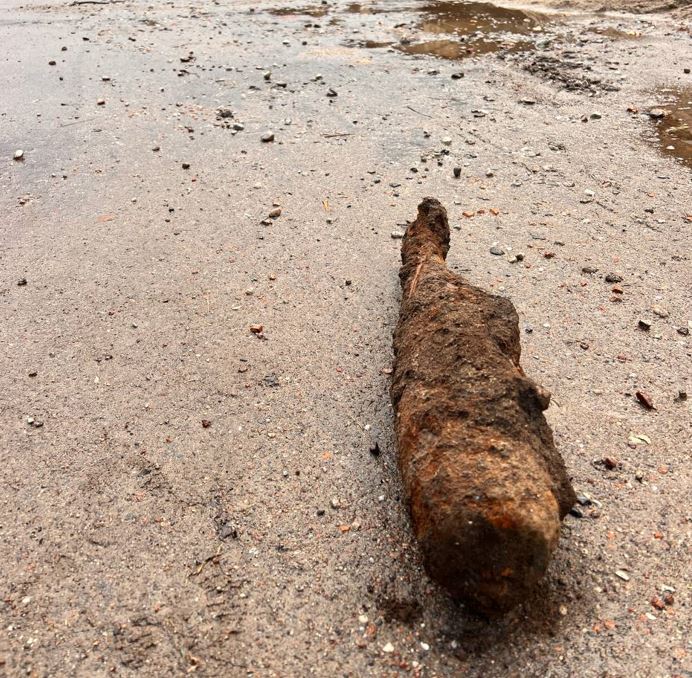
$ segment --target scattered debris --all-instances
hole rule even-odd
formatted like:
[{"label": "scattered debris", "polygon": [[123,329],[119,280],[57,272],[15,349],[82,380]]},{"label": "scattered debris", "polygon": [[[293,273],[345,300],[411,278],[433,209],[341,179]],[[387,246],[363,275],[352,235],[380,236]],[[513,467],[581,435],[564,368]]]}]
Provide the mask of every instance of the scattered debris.
[{"label": "scattered debris", "polygon": [[635,394],[636,398],[643,407],[648,410],[652,410],[656,409],[650,396],[646,393],[638,390]]}]

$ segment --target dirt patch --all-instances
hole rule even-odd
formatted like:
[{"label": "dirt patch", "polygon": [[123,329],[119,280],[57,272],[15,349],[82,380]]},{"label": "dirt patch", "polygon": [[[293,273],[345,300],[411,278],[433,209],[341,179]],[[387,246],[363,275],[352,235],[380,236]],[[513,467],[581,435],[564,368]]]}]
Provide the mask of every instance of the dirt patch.
[{"label": "dirt patch", "polygon": [[638,13],[671,12],[677,11],[681,16],[689,16],[691,11],[689,0],[544,0],[541,4],[561,9],[580,10],[592,12],[599,12],[612,11]]},{"label": "dirt patch", "polygon": [[330,10],[328,6],[324,5],[316,5],[318,6],[296,7],[289,7],[271,8],[267,10],[268,13],[277,16],[290,16],[288,17],[299,16],[322,17],[327,15]]},{"label": "dirt patch", "polygon": [[617,91],[618,87],[608,80],[591,73],[591,65],[585,62],[577,51],[565,50],[559,57],[551,54],[539,54],[533,55],[523,64],[523,68],[528,72],[541,78],[561,89],[573,92],[587,92],[596,93],[600,91]]}]

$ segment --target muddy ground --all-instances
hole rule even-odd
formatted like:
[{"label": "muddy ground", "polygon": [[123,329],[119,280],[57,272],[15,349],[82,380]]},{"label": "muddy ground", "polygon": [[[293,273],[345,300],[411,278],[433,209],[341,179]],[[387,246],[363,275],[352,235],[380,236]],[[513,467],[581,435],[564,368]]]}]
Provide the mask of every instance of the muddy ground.
[{"label": "muddy ground", "polygon": [[672,11],[675,17],[689,17],[692,10],[692,4],[687,0],[546,0],[542,2],[536,0],[535,6],[547,5],[558,8],[570,10],[582,10],[594,12],[626,12],[643,13]]},{"label": "muddy ground", "polygon": [[[240,676],[690,676],[689,460],[690,298],[690,27],[683,14],[541,13],[409,0],[388,3],[136,2],[49,5],[0,3],[0,470],[0,674],[11,676]],[[531,601],[502,620],[484,622],[449,600],[423,573],[400,493],[388,396],[392,332],[398,312],[399,235],[425,194],[441,198],[454,226],[449,264],[473,283],[511,298],[521,317],[524,369],[554,394],[548,417],[581,502],[567,520],[551,571]]]}]

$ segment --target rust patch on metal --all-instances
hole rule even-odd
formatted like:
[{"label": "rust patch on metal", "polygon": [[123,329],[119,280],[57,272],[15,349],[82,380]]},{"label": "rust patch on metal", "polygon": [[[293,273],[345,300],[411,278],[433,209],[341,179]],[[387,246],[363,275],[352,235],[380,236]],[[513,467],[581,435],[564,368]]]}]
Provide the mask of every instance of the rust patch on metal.
[{"label": "rust patch on metal", "polygon": [[543,576],[558,540],[560,523],[576,499],[543,412],[549,405],[549,395],[525,375],[520,366],[519,319],[510,300],[485,293],[445,267],[450,235],[446,212],[438,201],[428,197],[420,204],[416,221],[409,226],[402,243],[402,265],[400,273],[403,295],[400,316],[394,339],[395,360],[391,396],[395,408],[400,467],[415,530],[429,574],[456,596],[486,614],[504,613],[525,599]]}]

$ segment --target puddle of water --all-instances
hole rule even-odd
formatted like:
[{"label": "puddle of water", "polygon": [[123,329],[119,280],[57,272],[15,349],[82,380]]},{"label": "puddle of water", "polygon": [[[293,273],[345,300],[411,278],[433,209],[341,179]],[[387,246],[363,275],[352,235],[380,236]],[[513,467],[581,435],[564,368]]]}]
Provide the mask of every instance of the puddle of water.
[{"label": "puddle of water", "polygon": [[439,1],[426,4],[419,9],[423,19],[418,26],[423,32],[449,34],[471,38],[479,33],[486,34],[509,33],[527,35],[540,29],[542,24],[546,23],[547,17],[540,14],[505,8],[482,2],[453,2]]},{"label": "puddle of water", "polygon": [[549,19],[546,15],[538,13],[500,7],[486,2],[455,2],[447,0],[429,0],[423,3],[408,3],[385,7],[380,4],[351,3],[342,8],[326,5],[311,5],[296,7],[276,7],[268,10],[272,15],[285,17],[298,16],[322,17],[334,12],[364,15],[405,13],[412,15],[417,33],[416,38],[390,42],[360,41],[351,45],[369,48],[392,47],[401,52],[412,55],[428,55],[446,59],[457,60],[473,55],[495,52],[504,49],[515,51],[532,49],[533,44],[529,37],[540,32]]},{"label": "puddle of water", "polygon": [[[369,40],[352,43],[356,46],[368,48],[390,47],[410,55],[427,55],[445,59],[458,60],[474,55],[496,52],[501,50],[516,51],[529,50],[534,46],[530,36],[540,32],[549,19],[546,15],[514,9],[508,9],[484,2],[452,2],[448,0],[427,1],[390,10],[402,13],[410,13],[414,18],[416,36],[398,41],[385,42]],[[382,13],[380,6],[351,4],[347,11],[363,13]]]},{"label": "puddle of water", "polygon": [[426,54],[448,59],[460,59],[471,55],[484,54],[506,49],[513,51],[529,50],[533,45],[526,37],[542,30],[542,25],[548,22],[547,17],[541,14],[500,7],[484,2],[452,2],[440,0],[435,2],[429,2],[418,9],[421,15],[418,29],[427,34],[454,36],[450,38],[419,42],[415,44],[397,46],[401,51],[411,54]]},{"label": "puddle of water", "polygon": [[667,113],[656,123],[659,142],[664,153],[680,160],[688,166],[692,168],[692,88],[685,89],[661,90],[657,93],[662,96],[664,103],[659,107]]},{"label": "puddle of water", "polygon": [[526,41],[509,42],[500,40],[477,39],[471,42],[465,42],[450,40],[436,40],[426,41],[409,44],[394,44],[394,48],[407,54],[416,55],[427,55],[445,59],[456,60],[475,55],[490,53],[505,49],[509,51],[517,51],[528,50],[533,47],[533,43]]}]

